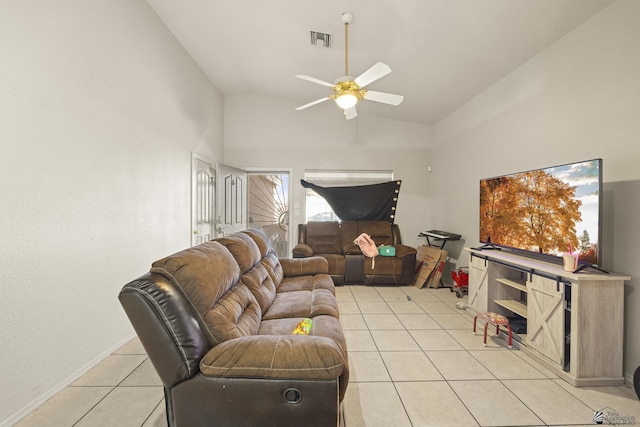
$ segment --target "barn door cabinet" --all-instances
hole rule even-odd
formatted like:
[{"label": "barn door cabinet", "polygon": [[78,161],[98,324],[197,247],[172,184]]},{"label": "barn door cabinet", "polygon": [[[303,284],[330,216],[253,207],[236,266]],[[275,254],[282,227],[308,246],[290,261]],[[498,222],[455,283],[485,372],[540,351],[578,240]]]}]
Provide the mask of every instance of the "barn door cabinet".
[{"label": "barn door cabinet", "polygon": [[624,282],[631,277],[610,273],[604,273],[591,268],[579,273],[565,272],[560,265],[503,251],[464,248],[470,253],[468,310],[474,313],[480,311],[491,311],[505,315],[522,326],[514,337],[520,344],[520,348],[574,386],[624,385],[623,360],[624,305]]}]

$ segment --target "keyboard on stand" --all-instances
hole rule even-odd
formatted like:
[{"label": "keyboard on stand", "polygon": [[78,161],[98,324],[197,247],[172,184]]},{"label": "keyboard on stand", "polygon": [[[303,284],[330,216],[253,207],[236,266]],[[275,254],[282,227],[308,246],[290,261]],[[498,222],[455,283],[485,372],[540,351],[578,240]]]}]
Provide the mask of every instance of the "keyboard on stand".
[{"label": "keyboard on stand", "polygon": [[425,237],[429,246],[437,246],[431,243],[430,238],[436,239],[435,240],[440,242],[440,249],[442,249],[447,241],[453,241],[460,240],[461,235],[439,230],[430,230],[428,231],[424,231],[419,233],[419,237]]}]

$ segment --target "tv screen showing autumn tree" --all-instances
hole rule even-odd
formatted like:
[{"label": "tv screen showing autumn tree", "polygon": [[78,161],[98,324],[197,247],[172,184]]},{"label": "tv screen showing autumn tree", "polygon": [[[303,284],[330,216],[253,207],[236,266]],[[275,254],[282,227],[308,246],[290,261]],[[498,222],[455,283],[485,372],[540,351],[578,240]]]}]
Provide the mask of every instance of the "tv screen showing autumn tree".
[{"label": "tv screen showing autumn tree", "polygon": [[570,250],[579,253],[579,263],[587,265],[598,265],[599,253],[602,171],[602,159],[591,160],[480,180],[480,242],[554,256],[560,256]]}]

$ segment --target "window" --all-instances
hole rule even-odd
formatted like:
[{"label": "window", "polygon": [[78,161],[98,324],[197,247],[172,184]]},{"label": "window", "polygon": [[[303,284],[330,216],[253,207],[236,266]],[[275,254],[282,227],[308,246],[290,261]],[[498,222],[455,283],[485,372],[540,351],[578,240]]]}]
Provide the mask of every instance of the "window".
[{"label": "window", "polygon": [[[394,180],[394,176],[393,171],[342,170],[306,170],[304,180],[316,185],[325,187],[348,186],[353,186],[382,183]],[[311,189],[305,189],[305,202],[306,222],[311,221],[340,221],[324,198]]]}]

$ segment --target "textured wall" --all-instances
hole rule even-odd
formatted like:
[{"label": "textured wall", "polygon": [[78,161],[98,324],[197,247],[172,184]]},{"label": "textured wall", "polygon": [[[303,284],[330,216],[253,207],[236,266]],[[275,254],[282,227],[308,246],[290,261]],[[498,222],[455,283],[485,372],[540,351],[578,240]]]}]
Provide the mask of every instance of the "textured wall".
[{"label": "textured wall", "polygon": [[144,1],[117,0],[105,2],[63,1],[3,1],[0,5],[0,81],[0,295],[0,383],[0,421],[18,417],[101,359],[133,334],[116,295],[123,284],[148,270],[151,261],[190,245],[190,166],[192,150],[214,160],[222,158],[222,98]]},{"label": "textured wall", "polygon": [[[640,122],[637,115],[640,110],[640,25],[640,1],[618,0],[433,127],[434,147],[429,153],[430,161],[439,166],[430,176],[427,186],[431,219],[441,227],[457,230],[464,235],[467,246],[478,245],[478,229],[479,179],[498,175],[594,158],[603,158],[604,197],[603,228],[603,266],[615,272],[631,276],[632,280],[626,284],[625,307],[625,370],[628,379],[640,362],[640,336],[635,329],[640,322],[640,295],[635,289],[640,279],[640,218],[637,214],[640,210],[640,170],[637,165],[640,158]],[[468,265],[467,255],[463,253],[457,265]]]}]

